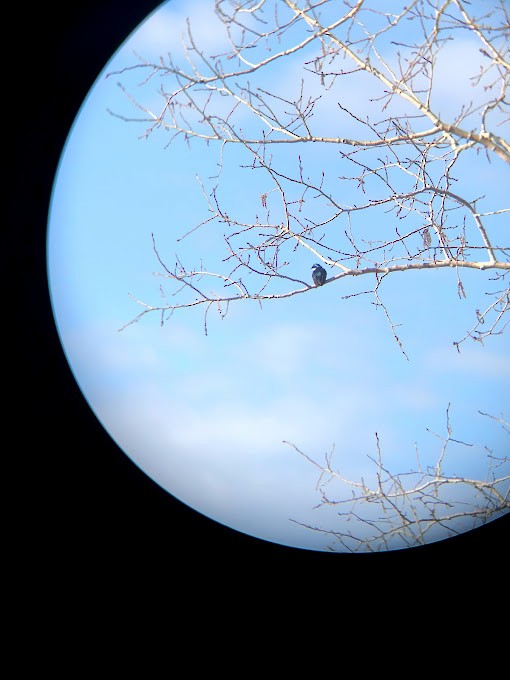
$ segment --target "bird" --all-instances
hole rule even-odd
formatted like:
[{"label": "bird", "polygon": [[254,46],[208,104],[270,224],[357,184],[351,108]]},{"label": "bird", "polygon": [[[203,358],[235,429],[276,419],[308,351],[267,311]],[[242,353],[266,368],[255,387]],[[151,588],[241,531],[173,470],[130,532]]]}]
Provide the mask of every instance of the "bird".
[{"label": "bird", "polygon": [[317,263],[312,266],[312,276],[315,286],[321,286],[325,283],[327,275],[326,270],[319,264]]}]

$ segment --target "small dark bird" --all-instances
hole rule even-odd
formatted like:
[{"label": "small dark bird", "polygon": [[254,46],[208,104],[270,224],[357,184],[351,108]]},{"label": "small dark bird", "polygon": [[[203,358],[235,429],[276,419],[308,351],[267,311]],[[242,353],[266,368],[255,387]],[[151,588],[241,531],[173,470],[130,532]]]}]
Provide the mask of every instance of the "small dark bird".
[{"label": "small dark bird", "polygon": [[327,276],[326,270],[319,264],[317,263],[312,266],[312,276],[315,286],[321,286],[325,283]]}]

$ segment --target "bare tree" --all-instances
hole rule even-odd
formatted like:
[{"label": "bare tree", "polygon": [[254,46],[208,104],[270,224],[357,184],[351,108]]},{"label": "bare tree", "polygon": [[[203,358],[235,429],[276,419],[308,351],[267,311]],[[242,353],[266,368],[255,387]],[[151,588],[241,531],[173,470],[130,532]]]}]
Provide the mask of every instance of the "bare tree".
[{"label": "bare tree", "polygon": [[[342,285],[343,299],[364,294],[385,312],[393,337],[406,354],[382,295],[382,284],[391,275],[412,276],[415,271],[453,269],[459,298],[465,298],[464,273],[470,271],[479,275],[479,289],[487,293],[487,305],[473,310],[473,324],[453,342],[457,349],[469,338],[479,342],[506,329],[510,304],[510,274],[509,207],[492,202],[490,183],[482,181],[486,171],[508,174],[510,144],[503,134],[509,121],[510,19],[505,1],[483,3],[483,15],[475,15],[468,0],[422,0],[382,3],[365,0],[215,0],[215,10],[228,47],[219,54],[207,54],[195,40],[190,22],[183,40],[185,60],[178,61],[170,54],[153,63],[139,56],[137,62],[107,76],[142,73],[142,89],[158,82],[159,108],[148,105],[119,81],[136,115],[109,111],[123,121],[142,124],[144,139],[155,133],[165,133],[168,145],[180,140],[217,149],[218,171],[214,177],[200,180],[208,217],[185,228],[179,241],[204,228],[219,227],[225,255],[211,266],[200,252],[195,263],[165,261],[153,233],[152,244],[163,281],[158,302],[135,299],[144,309],[122,328],[155,311],[163,323],[179,310],[203,307],[205,333],[210,308],[225,316],[231,304],[254,299],[259,303],[310,293],[314,287],[309,268],[303,278],[303,259],[321,264],[327,271],[326,285]],[[384,465],[377,438],[376,485],[349,481],[333,470],[330,453],[323,464],[291,445],[321,471],[318,488],[324,505],[349,504],[347,514],[358,517],[374,533],[361,536],[326,530],[343,550],[391,548],[397,538],[408,545],[424,542],[437,526],[451,526],[458,512],[480,523],[508,509],[508,476],[495,473],[509,458],[489,457],[488,479],[482,481],[448,476],[441,465],[453,442],[448,414],[447,431],[435,469],[422,469],[418,456],[416,469],[403,475],[390,472]],[[470,74],[471,98],[443,103],[449,47],[457,40],[464,40],[478,60]],[[243,185],[252,187],[253,199],[239,207],[222,187],[228,167],[245,174]],[[471,509],[451,509],[443,491],[462,484],[478,495]],[[355,491],[351,497],[333,501],[324,488],[332,480],[341,480]],[[359,277],[369,284],[359,291]],[[478,182],[465,179],[475,173]]]},{"label": "bare tree", "polygon": [[[488,462],[485,479],[475,479],[445,471],[448,449],[453,446],[474,448],[472,444],[454,438],[448,405],[446,413],[446,435],[432,433],[442,443],[434,466],[423,466],[420,460],[420,453],[417,446],[415,468],[404,473],[394,473],[384,464],[379,437],[376,432],[376,457],[369,456],[373,463],[373,480],[350,480],[333,467],[333,450],[325,454],[323,461],[311,457],[291,443],[286,442],[310,463],[320,471],[316,486],[321,499],[316,508],[332,507],[345,522],[336,522],[333,528],[293,521],[330,538],[328,549],[332,551],[369,552],[413,547],[462,533],[503,515],[510,509],[510,474],[504,473],[510,461],[508,457],[486,449],[474,453]],[[481,413],[485,417],[494,419],[510,436],[510,424],[501,419]]]},{"label": "bare tree", "polygon": [[[144,71],[144,87],[160,78],[161,108],[152,110],[119,85],[142,115],[141,119],[115,113],[120,119],[145,123],[145,138],[158,129],[170,133],[169,144],[177,138],[218,146],[219,170],[210,188],[201,183],[210,216],[184,233],[181,238],[212,223],[223,225],[224,259],[214,271],[202,258],[191,266],[179,260],[168,264],[160,255],[153,235],[154,248],[165,283],[159,304],[138,301],[144,309],[130,324],[150,312],[160,313],[162,322],[178,309],[204,306],[206,331],[207,312],[213,306],[223,317],[232,303],[250,299],[261,302],[309,293],[313,285],[295,270],[296,253],[302,248],[328,269],[327,285],[362,276],[373,282],[366,291],[385,310],[396,340],[401,344],[380,295],[381,282],[391,274],[454,267],[460,297],[465,296],[461,274],[462,270],[492,271],[495,284],[485,308],[473,310],[473,325],[457,345],[469,337],[478,340],[503,331],[510,300],[508,283],[510,245],[505,224],[510,208],[484,205],[483,196],[457,182],[455,171],[475,166],[480,177],[486,164],[499,163],[498,172],[508,173],[510,143],[500,134],[508,121],[510,64],[508,60],[509,16],[503,0],[485,9],[484,17],[472,16],[468,3],[457,0],[415,0],[392,12],[380,10],[380,3],[315,1],[271,0],[237,2],[216,0],[215,7],[230,48],[220,55],[207,55],[196,43],[189,23],[184,45],[187,65],[175,64],[171,55],[153,64],[143,59],[119,72]],[[441,113],[437,91],[444,51],[453,39],[477,40],[481,64],[472,77],[472,101],[464,101],[447,117]],[[220,188],[229,147],[242,147],[240,170],[252,175],[246,180],[263,187],[256,200],[237,215]],[[266,90],[267,76],[277,77],[287,60],[292,60],[292,84]],[[321,167],[315,171],[310,158],[321,147]],[[370,96],[356,100],[351,94],[369,88]],[[347,189],[352,199],[349,206],[340,201]],[[337,130],[349,130],[350,136],[337,136]]]}]

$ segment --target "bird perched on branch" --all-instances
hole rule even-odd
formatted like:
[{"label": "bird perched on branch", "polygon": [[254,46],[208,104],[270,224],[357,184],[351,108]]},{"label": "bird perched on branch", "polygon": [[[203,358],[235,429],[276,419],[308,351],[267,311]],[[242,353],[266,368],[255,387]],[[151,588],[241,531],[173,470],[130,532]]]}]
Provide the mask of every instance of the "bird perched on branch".
[{"label": "bird perched on branch", "polygon": [[319,264],[317,263],[312,266],[312,276],[315,286],[321,286],[325,283],[327,276],[326,270]]}]

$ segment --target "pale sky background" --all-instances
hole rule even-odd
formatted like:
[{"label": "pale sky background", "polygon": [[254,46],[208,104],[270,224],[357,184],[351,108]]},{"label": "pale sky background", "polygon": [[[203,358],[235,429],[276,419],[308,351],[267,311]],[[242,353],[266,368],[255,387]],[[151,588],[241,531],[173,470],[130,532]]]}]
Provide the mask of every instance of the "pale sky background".
[{"label": "pale sky background", "polygon": [[[492,274],[462,273],[468,300],[459,300],[455,271],[420,272],[390,276],[382,291],[410,360],[401,354],[382,311],[375,309],[368,295],[342,300],[344,294],[369,287],[346,280],[279,302],[234,304],[224,320],[210,312],[207,337],[203,333],[203,310],[177,312],[162,328],[158,314],[147,315],[138,323],[117,331],[142,310],[128,295],[157,304],[161,280],[152,274],[161,270],[152,250],[151,231],[172,268],[176,251],[189,266],[196,266],[201,256],[220,258],[212,225],[177,245],[176,239],[208,215],[196,173],[206,180],[217,170],[218,148],[192,145],[191,150],[180,140],[165,149],[168,138],[162,131],[140,140],[146,126],[123,122],[107,113],[106,109],[137,116],[109,73],[136,62],[133,50],[151,60],[170,51],[178,55],[186,16],[190,17],[197,44],[214,51],[222,46],[208,2],[175,1],[162,5],[124,44],[99,75],[71,129],[55,181],[48,230],[48,270],[56,324],[71,368],[89,404],[109,434],[141,470],[177,498],[208,517],[253,536],[290,546],[324,550],[329,538],[300,526],[290,519],[332,529],[339,521],[333,508],[317,508],[317,470],[282,442],[287,439],[318,461],[335,445],[334,465],[347,479],[373,478],[375,468],[367,456],[376,454],[374,433],[378,431],[385,463],[394,473],[415,469],[417,445],[423,465],[435,463],[441,445],[427,429],[444,435],[448,403],[454,435],[473,447],[452,446],[444,468],[448,473],[484,479],[488,468],[483,445],[501,456],[508,455],[508,437],[498,425],[479,415],[478,411],[509,417],[510,339],[508,334],[480,343],[466,342],[460,355],[453,346],[474,323],[473,310],[486,306],[486,298],[478,292],[480,279]],[[448,115],[469,92],[468,76],[479,58],[467,40],[461,38],[450,45],[439,74],[437,94],[441,112]],[[500,208],[508,205],[508,168],[496,158],[473,171],[465,167],[465,195],[488,194],[484,207]],[[233,150],[222,188],[231,208],[241,210],[264,191],[264,178],[238,172]],[[140,72],[121,78],[146,103],[158,101],[157,84],[135,90],[142,77]],[[291,60],[274,71],[279,93],[293,87]],[[293,264],[296,277],[311,281],[312,255],[302,252]],[[336,114],[325,106],[316,113],[325,133],[335,132]],[[350,104],[366,108],[368,93],[361,88],[348,93]],[[309,165],[328,163],[315,151]]]}]

